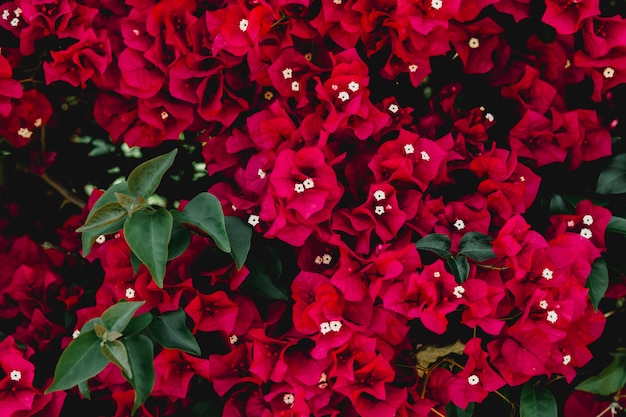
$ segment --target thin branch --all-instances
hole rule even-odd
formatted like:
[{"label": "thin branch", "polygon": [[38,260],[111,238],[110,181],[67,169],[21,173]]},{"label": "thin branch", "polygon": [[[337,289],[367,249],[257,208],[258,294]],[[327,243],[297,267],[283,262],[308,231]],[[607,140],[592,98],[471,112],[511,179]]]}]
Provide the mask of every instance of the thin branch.
[{"label": "thin branch", "polygon": [[30,170],[27,171],[34,174],[43,180],[50,186],[56,190],[65,200],[73,204],[82,209],[87,204],[77,194],[67,188],[57,180],[51,177],[46,173],[38,174]]},{"label": "thin branch", "polygon": [[430,410],[439,416],[442,417],[446,417],[446,416],[438,411],[434,408],[430,408],[432,409]]}]

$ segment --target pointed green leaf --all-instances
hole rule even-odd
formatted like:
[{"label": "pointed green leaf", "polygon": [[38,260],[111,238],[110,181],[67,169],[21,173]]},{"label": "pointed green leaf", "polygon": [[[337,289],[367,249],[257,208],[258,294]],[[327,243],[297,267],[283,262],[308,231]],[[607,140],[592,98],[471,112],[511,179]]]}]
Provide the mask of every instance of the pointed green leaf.
[{"label": "pointed green leaf", "polygon": [[250,271],[249,274],[241,285],[241,288],[250,291],[257,293],[267,298],[272,299],[289,300],[289,295],[288,290],[282,285],[278,281],[282,271],[282,264],[280,258],[274,249],[268,246],[257,246],[250,253],[246,262],[246,265]]},{"label": "pointed green leaf", "polygon": [[102,234],[102,230],[106,230],[110,226],[117,223],[127,215],[127,210],[122,207],[118,202],[112,202],[96,210],[86,221],[84,225],[75,230],[78,232],[84,232],[93,231]]},{"label": "pointed green leaf", "polygon": [[606,229],[607,232],[617,233],[621,234],[626,235],[626,219],[620,217],[614,216],[613,215]]},{"label": "pointed green leaf", "polygon": [[464,255],[459,255],[455,257],[447,259],[446,261],[458,284],[462,284],[466,280],[469,275],[470,270],[470,266],[467,259]]},{"label": "pointed green leaf", "polygon": [[129,338],[125,340],[126,347],[133,377],[128,380],[133,387],[135,392],[135,398],[132,413],[134,414],[139,407],[149,396],[153,388],[155,382],[154,357],[154,347],[151,340],[146,336],[141,334]]},{"label": "pointed green leaf", "polygon": [[459,253],[468,257],[476,261],[480,262],[495,258],[495,254],[492,249],[492,238],[487,235],[477,232],[469,232],[462,236],[459,245]]},{"label": "pointed green leaf", "polygon": [[174,259],[182,254],[186,250],[189,245],[191,241],[191,232],[187,229],[182,227],[179,222],[173,222],[172,233],[170,241],[168,248],[168,260]]},{"label": "pointed green leaf", "polygon": [[571,214],[571,208],[567,204],[564,198],[560,194],[556,194],[551,197],[549,205],[550,214]]},{"label": "pointed green leaf", "polygon": [[109,203],[118,201],[115,193],[129,194],[127,183],[125,182],[121,182],[119,183],[113,184],[110,188],[105,191],[94,204],[88,215],[87,220],[99,209]]},{"label": "pointed green leaf", "polygon": [[95,230],[82,232],[81,237],[82,244],[83,250],[82,256],[85,257],[89,254],[97,238],[102,235],[106,235],[110,234],[115,233],[122,229],[126,216],[124,216],[118,221],[102,229]]},{"label": "pointed green leaf", "polygon": [[86,399],[90,400],[91,398],[91,392],[87,380],[85,380],[77,384],[80,392],[82,396]]},{"label": "pointed green leaf", "polygon": [[236,264],[238,269],[242,268],[245,262],[249,252],[251,244],[252,228],[240,218],[233,216],[226,216],[224,219],[229,242],[230,242],[231,251],[231,255]]},{"label": "pointed green leaf", "polygon": [[121,369],[124,374],[127,378],[132,378],[132,371],[129,363],[128,356],[126,349],[123,343],[119,340],[115,340],[106,343],[101,346],[103,354],[112,362]]},{"label": "pointed green leaf", "polygon": [[145,264],[150,272],[153,279],[158,286],[162,288],[165,274],[168,257],[168,247],[170,240],[172,231],[173,223],[172,215],[165,208],[161,208],[155,211],[148,211],[148,210],[136,212],[132,217],[128,217],[124,224],[124,236],[130,248],[141,262]]},{"label": "pointed green leaf", "polygon": [[446,417],[472,417],[474,413],[475,403],[469,403],[466,409],[464,410],[458,407],[452,403],[449,403],[446,407]]},{"label": "pointed green leaf", "polygon": [[199,194],[187,203],[183,211],[176,214],[178,221],[195,226],[213,239],[219,249],[230,254],[231,248],[226,230],[223,212],[220,202],[215,196],[207,192],[204,192]]},{"label": "pointed green leaf", "polygon": [[179,310],[164,313],[160,316],[155,317],[149,327],[151,333],[160,345],[164,347],[172,349],[178,349],[199,356],[201,353],[199,345],[191,332],[187,327],[185,323],[187,317],[185,311]]},{"label": "pointed green leaf", "polygon": [[108,308],[101,316],[101,321],[108,332],[123,332],[135,313],[146,301],[139,301],[137,302],[120,302]]},{"label": "pointed green leaf", "polygon": [[141,196],[147,198],[154,193],[161,181],[165,173],[172,165],[178,150],[174,149],[168,153],[149,160],[139,165],[129,174],[127,182],[130,194],[134,196]]},{"label": "pointed green leaf", "polygon": [[619,355],[615,357],[611,363],[597,375],[590,377],[579,384],[576,389],[604,396],[612,395],[619,391],[626,383],[626,356]]},{"label": "pointed green leaf", "polygon": [[429,251],[434,253],[440,257],[444,259],[450,258],[453,254],[450,252],[451,246],[451,241],[449,237],[445,235],[441,234],[434,233],[425,236],[418,240],[414,245],[419,249]]},{"label": "pointed green leaf", "polygon": [[83,381],[85,381],[101,372],[110,361],[103,354],[101,350],[101,339],[97,337],[94,330],[83,332],[67,346],[60,357],[55,370],[53,383],[46,391],[46,393],[70,389]]},{"label": "pointed green leaf", "polygon": [[522,389],[520,401],[520,417],[558,417],[557,404],[553,394],[547,389],[543,387],[535,387],[532,383],[528,382]]},{"label": "pointed green leaf", "polygon": [[127,194],[123,193],[115,192],[114,194],[118,203],[124,208],[128,211],[130,210],[132,206],[134,201],[133,197]]},{"label": "pointed green leaf", "polygon": [[589,288],[589,296],[595,311],[597,311],[599,303],[604,296],[609,286],[609,275],[606,261],[602,258],[598,258],[592,265],[592,269],[586,281],[586,287]]},{"label": "pointed green leaf", "polygon": [[135,317],[133,317],[124,330],[124,335],[125,339],[133,336],[145,329],[146,329],[153,319],[153,315],[148,312]]},{"label": "pointed green leaf", "polygon": [[599,175],[596,190],[600,194],[619,194],[626,193],[626,153],[624,154],[620,154],[614,157],[604,168]]},{"label": "pointed green leaf", "polygon": [[133,269],[133,273],[136,274],[139,272],[139,269],[142,264],[142,263],[137,256],[131,249],[130,251],[130,255],[131,265]]}]

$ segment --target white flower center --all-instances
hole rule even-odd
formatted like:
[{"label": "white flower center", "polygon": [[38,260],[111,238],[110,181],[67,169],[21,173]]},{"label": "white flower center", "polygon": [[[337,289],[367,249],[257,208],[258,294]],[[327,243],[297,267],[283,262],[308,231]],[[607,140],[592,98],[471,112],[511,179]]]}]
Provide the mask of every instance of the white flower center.
[{"label": "white flower center", "polygon": [[614,77],[615,71],[613,68],[609,66],[604,69],[603,74],[604,78],[609,79]]},{"label": "white flower center", "polygon": [[313,179],[309,178],[308,178],[302,183],[305,189],[309,189],[314,188],[314,183]]},{"label": "white flower center", "polygon": [[32,136],[33,133],[34,132],[29,129],[25,127],[23,127],[18,130],[17,134],[22,137],[28,139]]},{"label": "white flower center", "polygon": [[134,35],[138,36],[140,33],[141,32],[137,29],[133,29],[133,31],[132,31]]},{"label": "white flower center", "polygon": [[294,191],[298,193],[303,193],[305,189],[304,185],[301,183],[296,183],[294,186]]},{"label": "white flower center", "polygon": [[266,177],[266,173],[263,169],[259,168],[257,172],[257,175],[260,177],[258,178],[264,179]]},{"label": "white flower center", "polygon": [[318,265],[321,265],[323,263],[323,259],[322,257],[318,255],[314,260],[314,263]]},{"label": "white flower center", "polygon": [[585,225],[590,226],[593,224],[594,220],[592,216],[590,215],[585,215],[582,220]]},{"label": "white flower center", "polygon": [[80,331],[79,329],[75,329],[73,333],[72,334],[72,338],[75,339],[80,335]]},{"label": "white flower center", "polygon": [[169,116],[169,115],[166,111],[162,111],[160,115],[162,119],[162,120],[166,120]]},{"label": "white flower center", "polygon": [[544,310],[548,308],[548,304],[546,300],[541,300],[539,303],[539,307]]},{"label": "white flower center", "polygon": [[388,110],[389,111],[394,114],[398,112],[399,110],[399,108],[397,104],[393,104],[393,103],[389,105]]},{"label": "white flower center", "polygon": [[469,47],[473,49],[475,49],[479,47],[480,45],[479,39],[475,37],[472,37],[468,42]]},{"label": "white flower center", "polygon": [[418,66],[417,64],[410,64],[408,67],[409,71],[413,73],[417,71],[419,67]]},{"label": "white flower center", "polygon": [[42,118],[38,118],[33,122],[34,126],[38,128],[39,127],[41,127],[42,123]]},{"label": "white flower center", "polygon": [[384,200],[386,197],[386,195],[384,191],[382,190],[378,190],[373,193],[373,197],[378,201]]},{"label": "white flower center", "polygon": [[351,81],[348,85],[348,89],[354,92],[358,91],[360,86],[359,83],[355,82],[356,81]]},{"label": "white flower center", "polygon": [[587,239],[591,239],[593,235],[592,231],[590,229],[586,228],[582,228],[580,232],[580,235],[585,238]]},{"label": "white flower center", "polygon": [[487,121],[492,122],[495,120],[494,116],[492,115],[494,114],[487,112],[484,116]]},{"label": "white flower center", "polygon": [[453,295],[457,298],[462,298],[462,297],[465,292],[465,288],[459,285],[454,288]]},{"label": "white flower center", "polygon": [[342,0],[333,0],[333,3],[337,5],[341,5],[342,4]]},{"label": "white flower center", "polygon": [[438,10],[442,8],[443,4],[442,0],[431,0],[431,5],[432,9]]},{"label": "white flower center", "polygon": [[248,221],[249,224],[254,227],[259,224],[260,220],[260,217],[257,215],[253,214],[249,216]]},{"label": "white flower center", "polygon": [[331,330],[335,332],[340,332],[338,331],[342,328],[342,324],[341,321],[331,321],[329,324]]},{"label": "white flower center", "polygon": [[405,154],[410,155],[408,154],[413,154],[415,151],[415,149],[413,145],[411,144],[405,144],[404,146],[404,150]]},{"label": "white flower center", "polygon": [[298,81],[293,81],[291,85],[291,87],[292,91],[297,92],[300,90],[300,85]]},{"label": "white flower center", "polygon": [[463,220],[459,219],[457,219],[453,225],[458,231],[463,230],[466,226]]},{"label": "white flower center", "polygon": [[244,18],[245,19],[241,19],[239,23],[239,29],[243,32],[245,32],[248,28],[249,22],[248,20]]},{"label": "white flower center", "polygon": [[571,355],[568,354],[563,356],[563,362],[562,360],[563,365],[568,365],[571,361],[572,358]]},{"label": "white flower center", "polygon": [[374,210],[375,213],[380,216],[381,215],[385,213],[385,208],[381,205],[377,205]]},{"label": "white flower center", "polygon": [[9,9],[5,9],[2,14],[3,21],[4,20],[8,20],[8,18],[10,14],[8,10]]},{"label": "white flower center", "polygon": [[18,26],[20,21],[19,22],[19,18],[15,17],[17,18],[13,18],[10,22],[10,24],[12,27],[16,27]]},{"label": "white flower center", "polygon": [[97,237],[96,240],[97,243],[100,244],[104,243],[106,240],[106,239],[105,235],[101,235]]},{"label": "white flower center", "polygon": [[345,91],[341,91],[338,95],[337,97],[343,102],[348,101],[350,97],[348,93]]},{"label": "white flower center", "polygon": [[425,151],[421,151],[420,153],[421,159],[425,161],[429,161],[430,159],[430,155]]},{"label": "white flower center", "polygon": [[468,383],[473,386],[477,385],[480,381],[479,377],[477,375],[473,374],[468,377]]},{"label": "white flower center", "polygon": [[569,228],[573,228],[575,226],[575,222],[573,220],[569,220],[567,223],[567,225]]},{"label": "white flower center", "polygon": [[327,322],[322,322],[320,325],[320,332],[324,335],[330,332],[331,331],[330,324]]},{"label": "white flower center", "polygon": [[295,397],[293,394],[289,393],[288,394],[284,394],[283,398],[283,402],[288,405],[293,405],[294,401],[295,401]]},{"label": "white flower center", "polygon": [[285,80],[293,78],[292,77],[293,72],[291,68],[285,68],[282,72],[282,74]]},{"label": "white flower center", "polygon": [[547,314],[546,320],[550,322],[551,323],[556,323],[556,322],[558,319],[558,315],[554,310],[550,310]]},{"label": "white flower center", "polygon": [[324,372],[323,371],[318,382],[318,386],[320,389],[324,389],[328,387],[327,379],[328,375]]},{"label": "white flower center", "polygon": [[16,382],[21,380],[22,376],[21,372],[18,370],[12,370],[10,374],[10,378],[12,381],[16,381]]},{"label": "white flower center", "polygon": [[435,278],[440,278],[441,275],[440,272],[436,271],[438,272],[434,272],[433,275]]},{"label": "white flower center", "polygon": [[542,277],[547,280],[549,280],[553,279],[553,275],[554,271],[548,268],[544,268],[542,272]]},{"label": "white flower center", "polygon": [[324,254],[322,257],[322,262],[324,265],[328,265],[330,264],[332,260],[332,256],[329,254]]},{"label": "white flower center", "polygon": [[238,342],[238,336],[234,334],[230,336],[229,339],[230,344],[234,345],[235,344]]},{"label": "white flower center", "polygon": [[134,289],[129,287],[125,290],[125,294],[126,298],[131,299],[135,298],[136,292]]}]

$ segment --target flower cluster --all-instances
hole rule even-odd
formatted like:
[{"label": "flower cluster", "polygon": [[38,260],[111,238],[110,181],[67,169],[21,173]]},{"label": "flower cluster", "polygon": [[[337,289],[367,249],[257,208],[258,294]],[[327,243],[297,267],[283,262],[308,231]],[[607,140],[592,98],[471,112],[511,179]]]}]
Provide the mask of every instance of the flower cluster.
[{"label": "flower cluster", "polygon": [[[291,276],[280,276],[289,294],[288,300],[268,300],[242,287],[255,271],[221,259],[210,239],[195,233],[186,252],[169,263],[163,289],[154,284],[146,267],[135,268],[129,247],[120,233],[98,237],[88,260],[102,265],[103,279],[88,297],[82,287],[67,286],[34,243],[26,237],[2,243],[0,316],[15,323],[13,334],[1,342],[2,388],[11,416],[58,415],[66,394],[43,395],[33,384],[32,346],[45,353],[55,340],[66,346],[84,324],[120,300],[146,301],[139,312],[185,310],[195,338],[206,343],[201,357],[166,348],[155,353],[156,382],[151,397],[136,415],[172,415],[190,410],[205,391],[216,395],[224,416],[442,416],[449,403],[463,409],[505,386],[518,387],[534,378],[560,376],[570,383],[593,356],[588,346],[602,335],[606,318],[591,301],[586,279],[606,249],[605,233],[612,212],[586,199],[577,203],[574,214],[553,214],[546,230],[536,230],[524,216],[535,202],[542,180],[540,169],[562,163],[572,170],[611,154],[613,121],[604,119],[597,109],[611,100],[612,89],[626,80],[626,20],[615,12],[601,11],[599,0],[416,0],[282,0],[164,1],[16,0],[0,4],[0,26],[17,40],[17,47],[2,47],[0,58],[0,134],[17,149],[43,139],[43,128],[54,121],[56,104],[36,87],[40,72],[47,86],[66,85],[93,93],[93,117],[115,143],[154,148],[166,141],[188,140],[202,145],[202,155],[212,182],[208,190],[220,200],[225,214],[243,218],[260,242],[280,242],[294,266]],[[466,280],[460,280],[448,263],[416,249],[415,241],[434,233],[449,236],[453,255],[459,251],[463,237],[472,232],[490,236],[494,257],[481,263],[470,256]],[[115,416],[127,416],[135,397],[122,375],[112,365],[88,383],[93,396],[115,405]],[[464,347],[455,358],[425,369],[416,364],[415,349],[461,337]],[[95,190],[83,212],[70,218],[59,232],[63,251],[78,251],[81,237],[74,233],[102,192]],[[54,300],[77,318],[71,324],[48,317]],[[43,50],[39,68],[28,74],[23,65]]]}]

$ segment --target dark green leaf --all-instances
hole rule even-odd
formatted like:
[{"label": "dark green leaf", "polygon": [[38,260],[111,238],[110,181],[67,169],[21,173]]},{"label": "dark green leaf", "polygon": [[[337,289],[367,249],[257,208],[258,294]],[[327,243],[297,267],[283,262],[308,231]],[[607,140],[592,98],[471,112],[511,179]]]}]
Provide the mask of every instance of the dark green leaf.
[{"label": "dark green leaf", "polygon": [[606,229],[607,232],[619,233],[620,234],[626,235],[626,219],[620,217],[612,216],[612,217]]},{"label": "dark green leaf", "polygon": [[451,246],[451,241],[449,237],[445,235],[441,234],[434,233],[425,236],[418,240],[415,244],[418,249],[429,251],[434,253],[440,257],[444,259],[450,258],[453,254],[450,252]]},{"label": "dark green leaf", "polygon": [[571,213],[571,208],[564,199],[561,195],[555,194],[550,200],[550,214],[566,214]]},{"label": "dark green leaf", "polygon": [[116,222],[112,224],[105,228],[91,231],[82,232],[81,238],[82,242],[83,251],[82,255],[86,257],[89,254],[92,247],[96,240],[99,236],[108,234],[115,233],[122,229],[126,215]]},{"label": "dark green leaf", "polygon": [[531,383],[527,383],[522,389],[520,401],[520,417],[558,417],[557,404],[554,397],[550,391],[543,387],[536,387]]},{"label": "dark green leaf", "polygon": [[137,256],[131,249],[130,252],[130,257],[131,265],[133,269],[133,274],[137,274],[142,263]]},{"label": "dark green leaf", "polygon": [[246,264],[250,272],[240,288],[260,294],[267,298],[272,299],[289,300],[289,293],[278,281],[282,271],[282,264],[280,258],[274,249],[268,246],[264,246],[258,245],[250,253],[247,259]]},{"label": "dark green leaf", "polygon": [[99,234],[103,234],[102,230],[106,230],[110,228],[110,226],[117,223],[127,215],[127,210],[122,207],[118,202],[112,202],[96,210],[86,221],[84,225],[75,230],[78,232],[87,232],[91,231]]},{"label": "dark green leaf", "polygon": [[105,328],[110,332],[123,332],[135,313],[146,301],[139,301],[137,302],[120,302],[108,308],[101,316],[101,321]]},{"label": "dark green leaf", "polygon": [[215,196],[207,192],[204,192],[199,194],[187,203],[183,211],[175,214],[178,221],[195,226],[213,239],[219,249],[230,254],[231,248],[225,226],[225,221],[221,204]]},{"label": "dark green leaf", "polygon": [[595,311],[596,311],[601,300],[608,289],[609,281],[609,275],[606,261],[602,258],[598,258],[592,265],[592,269],[587,279],[586,286],[589,290],[589,296]]},{"label": "dark green leaf", "polygon": [[99,209],[109,203],[118,201],[115,193],[129,194],[127,183],[125,182],[120,182],[113,185],[102,194],[94,204],[88,215],[87,220]]},{"label": "dark green leaf", "polygon": [[144,313],[131,319],[131,320],[128,324],[124,330],[124,334],[125,338],[129,338],[145,329],[153,320],[153,314],[149,313]]},{"label": "dark green leaf", "polygon": [[199,402],[194,405],[190,412],[190,417],[221,417],[223,414],[222,410],[218,402],[213,400],[205,400]]},{"label": "dark green leaf", "polygon": [[604,396],[612,395],[619,391],[626,383],[626,356],[620,356],[615,357],[611,364],[604,369],[599,374],[589,378],[580,383],[576,388],[576,389]]},{"label": "dark green leaf", "polygon": [[240,218],[233,216],[226,216],[224,219],[227,233],[231,248],[231,255],[236,264],[238,269],[241,269],[245,262],[249,252],[251,244],[252,228]]},{"label": "dark green leaf", "polygon": [[472,417],[474,413],[475,403],[469,403],[466,409],[464,410],[456,406],[452,403],[449,403],[446,407],[446,417]]},{"label": "dark green leaf", "polygon": [[154,193],[161,181],[164,174],[172,165],[178,150],[174,149],[168,153],[149,160],[139,165],[129,174],[127,182],[130,194],[134,196],[141,196],[147,198]]},{"label": "dark green leaf", "polygon": [[53,383],[46,391],[46,393],[70,389],[80,383],[93,377],[103,370],[109,361],[103,354],[101,350],[101,339],[97,337],[94,330],[83,332],[67,346],[60,357],[55,370]]},{"label": "dark green leaf", "polygon": [[599,194],[619,194],[626,193],[626,154],[621,154],[614,157],[604,168],[601,172],[598,179],[596,190]]},{"label": "dark green leaf", "polygon": [[492,238],[487,235],[477,232],[469,232],[462,236],[459,245],[459,253],[468,257],[476,261],[480,262],[492,259],[496,256],[492,249]]},{"label": "dark green leaf", "polygon": [[149,327],[150,331],[156,340],[164,347],[172,349],[178,349],[199,356],[201,353],[200,348],[195,338],[185,324],[186,318],[186,314],[182,309],[164,313],[160,316],[156,316]]},{"label": "dark green leaf", "polygon": [[470,270],[470,266],[468,262],[467,257],[463,255],[459,255],[455,257],[447,259],[446,261],[458,284],[462,284],[466,280],[469,275]]},{"label": "dark green leaf", "polygon": [[148,211],[148,210],[136,212],[132,217],[128,217],[124,224],[124,236],[130,248],[147,267],[151,275],[157,286],[162,287],[165,274],[168,257],[168,246],[170,241],[173,224],[172,215],[165,208],[161,208],[155,211]]},{"label": "dark green leaf", "polygon": [[191,241],[191,232],[187,229],[182,227],[179,222],[173,222],[172,233],[170,241],[168,248],[168,260],[174,259],[182,254],[186,250],[189,245]]},{"label": "dark green leaf", "polygon": [[82,396],[86,399],[90,400],[91,398],[91,392],[87,380],[85,380],[77,384],[80,392]]},{"label": "dark green leaf", "polygon": [[127,378],[132,378],[132,370],[129,363],[128,356],[125,345],[119,340],[115,340],[106,343],[101,346],[103,354],[112,362],[121,369],[124,374]]},{"label": "dark green leaf", "polygon": [[154,347],[151,340],[146,336],[141,334],[129,338],[125,340],[126,347],[133,376],[129,381],[133,387],[135,392],[135,399],[132,411],[133,415],[139,407],[149,396],[153,388],[155,382],[154,357]]}]

